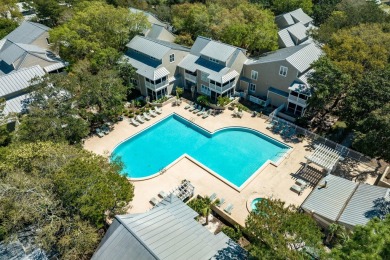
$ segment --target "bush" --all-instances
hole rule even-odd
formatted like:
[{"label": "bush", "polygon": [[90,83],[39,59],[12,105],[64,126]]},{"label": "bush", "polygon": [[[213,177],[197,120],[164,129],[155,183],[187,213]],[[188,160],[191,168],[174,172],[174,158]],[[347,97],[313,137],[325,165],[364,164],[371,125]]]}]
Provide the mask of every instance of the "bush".
[{"label": "bush", "polygon": [[230,101],[230,98],[227,96],[219,96],[217,99],[217,103],[219,106],[223,106],[227,105]]},{"label": "bush", "polygon": [[242,233],[239,227],[233,228],[229,226],[224,226],[221,231],[230,238],[236,242],[242,237]]},{"label": "bush", "polygon": [[201,197],[197,197],[188,202],[188,206],[198,213],[198,214],[203,215],[204,210],[207,206],[206,200],[205,199]]},{"label": "bush", "polygon": [[198,103],[205,106],[209,105],[210,101],[209,97],[204,95],[202,95],[198,97],[197,100]]}]

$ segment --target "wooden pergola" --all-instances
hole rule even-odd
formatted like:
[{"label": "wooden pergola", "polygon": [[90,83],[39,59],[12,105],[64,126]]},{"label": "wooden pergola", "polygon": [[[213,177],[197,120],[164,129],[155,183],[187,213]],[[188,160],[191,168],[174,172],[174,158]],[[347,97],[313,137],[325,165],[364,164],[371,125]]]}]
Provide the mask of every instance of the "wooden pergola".
[{"label": "wooden pergola", "polygon": [[314,152],[310,155],[305,157],[307,160],[304,169],[311,163],[313,163],[320,167],[321,167],[327,171],[327,175],[334,171],[335,168],[338,162],[343,159],[341,156],[341,154],[337,151],[323,144],[318,144],[320,145],[316,145]]}]

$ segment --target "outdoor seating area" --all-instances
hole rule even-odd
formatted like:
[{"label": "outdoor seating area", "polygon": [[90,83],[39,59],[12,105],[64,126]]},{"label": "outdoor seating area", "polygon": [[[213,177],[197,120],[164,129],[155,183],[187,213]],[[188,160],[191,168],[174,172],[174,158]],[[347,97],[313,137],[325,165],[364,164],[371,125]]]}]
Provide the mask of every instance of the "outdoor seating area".
[{"label": "outdoor seating area", "polygon": [[305,182],[305,181],[301,179],[297,179],[295,184],[291,187],[291,190],[295,191],[299,195],[303,194],[302,193],[308,186],[307,182]]},{"label": "outdoor seating area", "polygon": [[100,137],[100,138],[104,136],[104,135],[108,135],[113,129],[113,127],[111,123],[109,122],[107,122],[103,124],[100,128],[96,128],[95,131],[96,135]]},{"label": "outdoor seating area", "polygon": [[156,117],[162,113],[162,110],[159,108],[155,107],[154,110],[152,108],[149,112],[145,112],[141,115],[137,115],[134,120],[134,118],[129,118],[129,123],[136,127],[137,127],[141,124],[143,124],[147,121],[150,121],[151,119]]},{"label": "outdoor seating area", "polygon": [[315,149],[313,153],[308,156],[304,157],[308,160],[305,164],[305,168],[311,163],[313,163],[318,166],[326,170],[328,175],[334,171],[334,170],[337,164],[340,160],[344,160],[345,159],[341,156],[339,151],[333,149],[322,144],[318,144],[320,145],[315,145]]}]

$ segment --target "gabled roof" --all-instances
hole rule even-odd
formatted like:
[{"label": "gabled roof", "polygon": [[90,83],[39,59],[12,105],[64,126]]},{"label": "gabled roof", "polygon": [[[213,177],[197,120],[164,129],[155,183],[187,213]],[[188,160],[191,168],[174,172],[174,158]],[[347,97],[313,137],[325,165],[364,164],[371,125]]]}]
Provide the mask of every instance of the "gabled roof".
[{"label": "gabled roof", "polygon": [[160,40],[164,41],[173,42],[175,38],[175,36],[163,26],[155,24],[153,24],[150,29],[146,31],[145,36],[149,38]]},{"label": "gabled roof", "polygon": [[298,70],[301,73],[305,71],[310,68],[310,65],[320,57],[323,51],[313,43],[308,44],[304,44],[296,46],[280,49],[274,52],[267,53],[262,57],[261,57],[256,61],[250,64],[257,64],[273,62],[281,61],[285,60]]},{"label": "gabled roof", "polygon": [[46,50],[43,49],[37,46],[29,44],[15,43],[7,39],[5,43],[1,49],[0,50],[0,60],[2,60],[8,64],[12,64],[15,62],[24,55],[28,53],[33,54],[40,54],[44,56],[42,57],[46,57]]},{"label": "gabled roof", "polygon": [[221,232],[215,236],[194,219],[198,214],[190,208],[174,195],[170,195],[150,211],[145,213],[116,216],[114,221],[92,258],[93,259],[187,259],[247,259],[247,252]]},{"label": "gabled roof", "polygon": [[143,54],[154,58],[158,60],[161,60],[171,49],[187,51],[190,49],[184,47],[180,45],[169,42],[153,39],[146,37],[139,36],[135,36],[126,46],[127,47]]},{"label": "gabled roof", "polygon": [[129,8],[129,10],[133,13],[142,13],[146,16],[148,20],[151,24],[155,24],[160,25],[165,27],[167,25],[161,21],[152,14],[148,12],[139,9],[133,8]]},{"label": "gabled roof", "polygon": [[292,25],[296,23],[300,22],[305,25],[306,25],[314,20],[313,19],[305,13],[303,11],[301,8],[295,10],[288,13],[282,14],[275,17],[275,21],[279,28],[284,28]]},{"label": "gabled roof", "polygon": [[23,111],[30,102],[29,94],[23,94],[18,96],[17,96],[7,100],[4,109],[3,113],[6,115],[7,115],[10,113],[19,113],[23,112]]},{"label": "gabled roof", "polygon": [[50,28],[41,24],[36,23],[27,21],[25,21],[18,27],[2,39],[7,39],[13,42],[20,43],[29,44],[36,40],[39,37],[44,33],[50,30]]},{"label": "gabled roof", "polygon": [[16,92],[22,91],[30,86],[30,82],[33,78],[37,77],[41,77],[45,75],[44,70],[38,65],[32,67],[18,70],[6,75],[0,76],[0,97],[4,97]]}]

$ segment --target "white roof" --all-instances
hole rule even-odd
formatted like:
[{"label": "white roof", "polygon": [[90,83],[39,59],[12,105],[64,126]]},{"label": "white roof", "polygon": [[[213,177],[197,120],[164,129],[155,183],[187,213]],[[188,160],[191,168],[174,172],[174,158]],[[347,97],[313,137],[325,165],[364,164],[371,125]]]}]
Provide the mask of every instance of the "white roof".
[{"label": "white roof", "polygon": [[229,59],[236,49],[236,48],[226,44],[214,41],[211,40],[200,52],[200,54],[207,56],[220,61],[225,62]]},{"label": "white roof", "polygon": [[33,78],[37,77],[41,77],[45,75],[44,70],[38,65],[35,66],[18,70],[6,75],[0,76],[0,97],[3,97],[13,93],[18,92],[27,88],[30,86],[30,82]]},{"label": "white roof", "polygon": [[151,70],[148,68],[142,68],[137,70],[137,73],[147,78],[154,80],[159,79],[170,74],[168,70],[164,67],[160,67],[160,68],[152,70]]},{"label": "white roof", "polygon": [[170,50],[171,49],[167,47],[154,41],[139,36],[135,36],[126,46],[134,50],[154,58],[158,60],[161,60]]},{"label": "white roof", "polygon": [[29,100],[29,94],[24,94],[19,96],[18,96],[8,100],[6,100],[6,104],[3,112],[6,116],[7,115],[10,113],[21,113],[24,108],[24,103],[28,104]]}]

